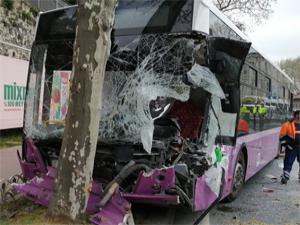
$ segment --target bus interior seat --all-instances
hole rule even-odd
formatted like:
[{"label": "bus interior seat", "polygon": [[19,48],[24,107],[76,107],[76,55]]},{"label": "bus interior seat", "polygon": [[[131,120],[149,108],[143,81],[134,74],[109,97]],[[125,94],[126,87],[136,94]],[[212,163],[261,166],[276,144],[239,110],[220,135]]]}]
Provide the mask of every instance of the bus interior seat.
[{"label": "bus interior seat", "polygon": [[184,102],[177,100],[174,101],[167,114],[164,116],[155,120],[154,123],[154,132],[153,136],[155,140],[161,138],[163,139],[181,136],[184,139],[198,140],[200,136],[206,104],[208,99],[208,94],[203,89],[199,88],[192,88],[190,92],[190,96],[188,101]]},{"label": "bus interior seat", "polygon": [[199,137],[200,132],[203,118],[203,114],[199,107],[197,107],[197,104],[190,99],[186,102],[184,102],[176,101],[170,111],[170,117],[176,119],[177,119],[181,132],[181,137],[185,139],[188,139],[197,140]]}]

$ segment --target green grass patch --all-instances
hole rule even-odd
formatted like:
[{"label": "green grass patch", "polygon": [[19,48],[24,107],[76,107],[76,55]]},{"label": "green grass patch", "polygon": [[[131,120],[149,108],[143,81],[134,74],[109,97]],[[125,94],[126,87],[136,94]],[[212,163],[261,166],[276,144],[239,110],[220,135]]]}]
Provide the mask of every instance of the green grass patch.
[{"label": "green grass patch", "polygon": [[[48,216],[47,212],[48,208],[33,203],[26,199],[21,197],[20,199],[7,203],[3,203],[0,207],[0,225],[42,225],[40,224],[47,225],[55,225],[70,224],[74,224],[68,219],[63,217],[53,218]],[[91,225],[87,220],[75,224]]]},{"label": "green grass patch", "polygon": [[0,224],[2,225],[23,224],[41,224],[40,216],[44,214],[44,210],[46,213],[46,209],[42,208],[23,198],[20,198],[20,199],[6,203],[2,203],[0,207]]},{"label": "green grass patch", "polygon": [[0,149],[7,148],[19,145],[23,144],[22,143],[22,132],[20,131],[14,131],[16,132],[11,132],[7,133],[1,132],[0,137]]}]

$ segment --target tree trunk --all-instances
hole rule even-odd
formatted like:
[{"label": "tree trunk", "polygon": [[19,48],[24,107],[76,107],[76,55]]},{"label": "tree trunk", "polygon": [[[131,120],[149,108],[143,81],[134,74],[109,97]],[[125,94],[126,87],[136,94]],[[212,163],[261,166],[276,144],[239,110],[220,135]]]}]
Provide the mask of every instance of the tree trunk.
[{"label": "tree trunk", "polygon": [[55,190],[53,198],[49,208],[49,214],[53,216],[66,216],[74,220],[78,220],[85,212],[89,195],[89,189],[92,183],[92,174],[97,143],[100,115],[103,82],[106,64],[110,53],[111,40],[110,36],[113,24],[116,4],[118,0],[80,0],[78,8],[76,37],[74,45],[73,64],[68,113],[66,117],[66,124],[57,169],[57,178],[55,181]]}]

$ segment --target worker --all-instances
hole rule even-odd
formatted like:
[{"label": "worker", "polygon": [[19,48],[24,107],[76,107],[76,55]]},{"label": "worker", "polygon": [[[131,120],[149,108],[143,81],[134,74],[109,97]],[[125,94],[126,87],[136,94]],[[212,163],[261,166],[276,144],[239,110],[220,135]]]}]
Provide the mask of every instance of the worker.
[{"label": "worker", "polygon": [[256,119],[258,108],[256,104],[255,104],[252,110],[253,118],[254,130],[256,130]]},{"label": "worker", "polygon": [[250,115],[250,111],[247,106],[243,105],[242,106],[240,109],[240,113],[241,117],[248,121],[249,121]]},{"label": "worker", "polygon": [[[283,173],[281,176],[281,182],[282,184],[286,184],[288,182],[290,175],[289,175],[292,168],[294,162],[297,157],[298,161],[300,158],[300,110],[298,110],[294,112],[294,116],[292,121],[285,122],[282,126],[280,132],[280,141],[283,146],[285,146],[285,151],[284,164]],[[299,175],[299,180],[300,178],[300,173]]]},{"label": "worker", "polygon": [[249,123],[245,120],[241,118],[240,120],[239,118],[238,129],[238,136],[242,136],[248,134],[249,134]]},{"label": "worker", "polygon": [[264,128],[265,116],[266,115],[268,111],[266,107],[264,106],[266,105],[260,105],[258,108],[257,113],[258,111],[259,119],[259,128],[261,132]]}]

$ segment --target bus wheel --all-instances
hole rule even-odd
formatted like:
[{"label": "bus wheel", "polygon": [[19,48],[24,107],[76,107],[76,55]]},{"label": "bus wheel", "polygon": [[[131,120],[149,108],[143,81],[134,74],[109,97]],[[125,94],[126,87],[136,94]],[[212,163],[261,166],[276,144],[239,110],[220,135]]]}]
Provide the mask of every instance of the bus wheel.
[{"label": "bus wheel", "polygon": [[240,151],[238,158],[237,165],[236,163],[235,170],[233,179],[233,183],[232,192],[226,197],[226,201],[228,202],[231,202],[235,200],[237,197],[244,183],[245,175],[245,159],[244,155],[242,151]]}]

